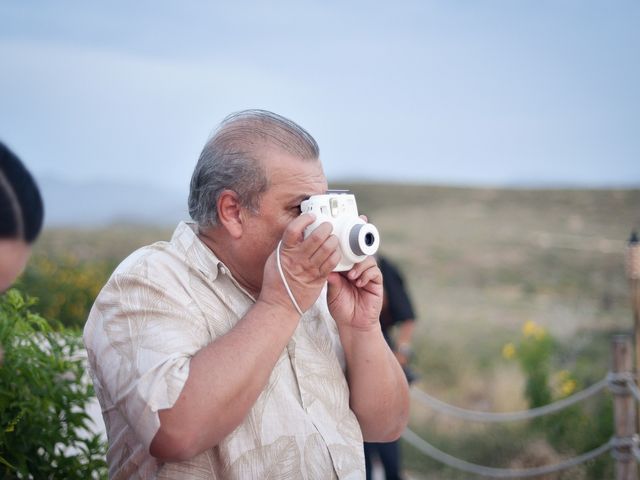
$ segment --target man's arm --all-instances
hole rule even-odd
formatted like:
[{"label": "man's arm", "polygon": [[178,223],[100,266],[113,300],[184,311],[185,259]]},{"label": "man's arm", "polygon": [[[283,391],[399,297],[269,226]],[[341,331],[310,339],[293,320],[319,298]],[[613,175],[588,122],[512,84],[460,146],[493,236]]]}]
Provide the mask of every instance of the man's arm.
[{"label": "man's arm", "polygon": [[[299,316],[285,290],[275,264],[275,254],[267,260],[261,294],[256,303],[234,328],[202,349],[191,359],[189,374],[179,398],[171,408],[159,411],[160,427],[150,446],[150,454],[163,460],[183,460],[191,458],[206,449],[216,445],[235,429],[244,419],[262,391],[278,359],[298,324]],[[292,222],[283,235],[282,259],[286,272],[293,271],[296,277],[287,279],[296,286],[296,299],[303,310],[309,308],[319,296],[327,276],[339,259],[329,225],[319,227],[304,241],[300,240],[305,227],[314,220],[310,215],[303,215]]]},{"label": "man's arm", "polygon": [[328,302],[330,310],[337,324],[347,363],[347,378],[350,389],[350,404],[359,421],[365,441],[382,442],[396,440],[400,435],[408,423],[409,401],[408,385],[404,374],[398,362],[383,337],[379,321],[379,316],[382,303],[382,276],[373,258],[369,258],[357,265],[345,275],[333,273],[329,276]]},{"label": "man's arm", "polygon": [[202,451],[219,443],[241,423],[265,386],[273,368],[295,329],[300,318],[292,308],[282,308],[259,300],[234,328],[199,351],[190,361],[189,375],[177,401],[171,408],[159,411],[160,427],[150,446],[150,454],[165,461],[179,461],[191,458]]}]

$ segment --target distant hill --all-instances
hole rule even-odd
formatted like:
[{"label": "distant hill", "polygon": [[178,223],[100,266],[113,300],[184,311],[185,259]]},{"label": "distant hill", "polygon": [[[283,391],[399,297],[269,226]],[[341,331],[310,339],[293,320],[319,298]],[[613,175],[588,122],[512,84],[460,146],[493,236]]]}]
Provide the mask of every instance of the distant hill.
[{"label": "distant hill", "polygon": [[189,218],[187,211],[187,192],[182,193],[163,189],[153,186],[104,181],[98,181],[77,183],[50,177],[37,178],[43,194],[45,205],[45,224],[50,227],[55,226],[99,227],[115,223],[124,223],[159,226],[174,225],[180,220]]},{"label": "distant hill", "polygon": [[[116,223],[165,227],[174,226],[178,221],[190,218],[187,211],[187,188],[182,192],[149,185],[122,182],[106,181],[76,182],[48,176],[37,177],[45,202],[45,224],[49,227],[79,227],[96,228]],[[441,201],[445,198],[460,196],[468,200],[467,195],[496,196],[501,200],[512,200],[511,196],[538,198],[540,190],[547,190],[553,197],[562,196],[567,187],[560,186],[515,184],[507,188],[474,187],[470,188],[426,185],[343,182],[331,182],[332,188],[347,188],[357,193],[359,206],[371,211],[388,204],[413,204],[417,201]],[[618,189],[595,189],[593,195],[604,194]],[[575,192],[580,189],[567,188]],[[630,187],[629,191],[639,191]]]}]

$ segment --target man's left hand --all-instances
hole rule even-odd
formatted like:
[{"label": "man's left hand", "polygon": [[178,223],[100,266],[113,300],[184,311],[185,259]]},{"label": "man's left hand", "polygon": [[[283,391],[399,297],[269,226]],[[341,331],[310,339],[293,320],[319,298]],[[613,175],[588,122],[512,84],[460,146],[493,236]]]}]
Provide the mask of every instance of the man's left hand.
[{"label": "man's left hand", "polygon": [[373,257],[367,257],[363,262],[356,264],[349,272],[332,272],[328,278],[328,292],[327,299],[330,312],[336,323],[362,330],[370,330],[374,328],[379,328],[379,317],[383,300],[383,291],[382,274]]}]

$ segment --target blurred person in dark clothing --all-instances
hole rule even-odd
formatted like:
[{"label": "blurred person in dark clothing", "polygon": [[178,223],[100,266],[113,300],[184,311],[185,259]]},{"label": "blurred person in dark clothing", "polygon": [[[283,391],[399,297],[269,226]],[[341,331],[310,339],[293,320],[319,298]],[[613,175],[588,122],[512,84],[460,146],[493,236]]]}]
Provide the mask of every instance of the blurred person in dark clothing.
[{"label": "blurred person in dark clothing", "polygon": [[[416,316],[400,270],[385,257],[378,255],[377,259],[378,265],[383,275],[383,282],[384,292],[383,305],[380,315],[380,321],[383,334],[386,340],[406,374],[409,384],[415,379],[415,375],[411,369],[409,363],[412,354],[411,343],[415,325]],[[392,480],[401,479],[401,464],[400,439],[392,442],[384,443],[364,443],[366,474],[367,480],[372,480],[372,459],[378,457],[383,465],[386,480]]]}]

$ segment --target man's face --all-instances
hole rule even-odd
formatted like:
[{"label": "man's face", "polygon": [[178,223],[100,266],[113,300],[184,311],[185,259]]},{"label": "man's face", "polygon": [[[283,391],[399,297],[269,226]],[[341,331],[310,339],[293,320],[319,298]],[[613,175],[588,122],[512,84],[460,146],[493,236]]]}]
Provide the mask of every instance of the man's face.
[{"label": "man's face", "polygon": [[246,251],[244,272],[247,276],[246,281],[257,290],[261,289],[264,266],[268,257],[275,249],[287,225],[300,214],[300,203],[311,195],[325,193],[328,186],[319,160],[302,160],[286,152],[273,149],[262,155],[263,163],[269,183],[269,188],[261,197],[258,214],[247,212],[242,240]]}]

